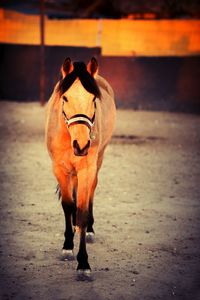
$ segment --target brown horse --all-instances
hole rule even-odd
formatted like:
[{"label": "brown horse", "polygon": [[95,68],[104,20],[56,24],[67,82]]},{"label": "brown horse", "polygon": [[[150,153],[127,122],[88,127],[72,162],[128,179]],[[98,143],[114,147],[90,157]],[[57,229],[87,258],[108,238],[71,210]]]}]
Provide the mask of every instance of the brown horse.
[{"label": "brown horse", "polygon": [[73,251],[74,245],[73,240],[75,230],[73,226],[80,232],[80,240],[79,251],[77,257],[78,264],[77,269],[79,275],[89,277],[91,272],[86,249],[86,239],[93,240],[94,233],[93,226],[94,221],[93,214],[93,199],[95,190],[97,183],[97,177],[102,163],[104,151],[111,137],[115,121],[115,117],[116,111],[115,107],[113,90],[106,80],[97,74],[98,68],[97,60],[93,57],[87,66],[82,62],[78,62],[72,63],[70,58],[66,58],[61,68],[62,78],[55,87],[47,106],[46,141],[48,149],[53,165],[53,171],[58,182],[60,190],[60,194],[66,222],[65,237],[62,253],[63,257],[68,260],[73,259]]}]

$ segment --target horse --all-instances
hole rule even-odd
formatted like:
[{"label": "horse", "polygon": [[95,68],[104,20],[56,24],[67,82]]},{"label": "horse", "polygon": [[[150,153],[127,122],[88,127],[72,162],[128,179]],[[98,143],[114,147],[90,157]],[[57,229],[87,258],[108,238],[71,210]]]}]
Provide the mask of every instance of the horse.
[{"label": "horse", "polygon": [[113,90],[108,82],[98,74],[98,63],[96,58],[92,57],[87,65],[83,62],[72,62],[68,56],[64,61],[61,67],[61,78],[56,85],[50,98],[47,104],[46,125],[45,135],[47,148],[52,161],[53,171],[58,183],[65,220],[64,245],[63,243],[62,255],[66,261],[74,259],[74,243],[73,241],[75,232],[80,233],[79,250],[77,256],[77,273],[82,276],[89,277],[91,274],[91,268],[88,261],[88,256],[86,248],[86,241],[94,241],[94,233],[93,200],[98,178],[98,174],[102,164],[105,149],[111,139],[116,117],[116,110]]}]

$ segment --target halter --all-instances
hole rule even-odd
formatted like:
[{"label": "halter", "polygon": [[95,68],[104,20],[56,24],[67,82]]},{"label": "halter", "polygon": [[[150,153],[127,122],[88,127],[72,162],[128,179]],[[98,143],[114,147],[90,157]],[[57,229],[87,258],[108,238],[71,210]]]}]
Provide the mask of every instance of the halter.
[{"label": "halter", "polygon": [[87,115],[83,114],[76,114],[72,116],[72,117],[68,119],[65,113],[64,108],[64,99],[63,101],[62,108],[62,112],[65,124],[66,124],[68,128],[72,125],[81,124],[82,124],[86,125],[89,129],[91,133],[92,128],[94,124],[96,108],[96,103],[94,98],[94,109],[95,107],[94,113],[92,118],[89,118]]}]

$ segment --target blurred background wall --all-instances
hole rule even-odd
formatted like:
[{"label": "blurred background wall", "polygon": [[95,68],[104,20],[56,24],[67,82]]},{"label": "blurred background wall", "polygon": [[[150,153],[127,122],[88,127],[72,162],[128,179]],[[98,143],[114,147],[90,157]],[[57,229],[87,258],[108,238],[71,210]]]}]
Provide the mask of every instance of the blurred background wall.
[{"label": "blurred background wall", "polygon": [[[160,110],[196,112],[200,112],[200,90],[199,86],[200,70],[200,20],[181,19],[177,20],[153,20],[150,15],[148,20],[118,19],[53,19],[45,17],[45,95],[46,101],[51,93],[54,85],[59,78],[60,67],[65,57],[69,56],[74,60],[82,60],[86,62],[93,56],[98,57],[100,68],[100,74],[110,82],[114,89],[118,107],[126,108]],[[38,15],[31,15],[1,8],[0,13],[0,99],[31,101],[39,101],[39,85],[40,63],[39,55],[40,33],[40,20]]]}]

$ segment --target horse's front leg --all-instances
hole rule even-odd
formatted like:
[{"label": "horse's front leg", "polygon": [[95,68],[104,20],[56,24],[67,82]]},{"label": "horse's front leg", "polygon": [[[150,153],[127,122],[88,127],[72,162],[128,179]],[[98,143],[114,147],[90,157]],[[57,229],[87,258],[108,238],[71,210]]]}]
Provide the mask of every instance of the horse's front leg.
[{"label": "horse's front leg", "polygon": [[65,238],[63,246],[62,255],[62,259],[66,260],[70,260],[74,259],[73,251],[74,245],[73,238],[74,240],[74,232],[72,224],[72,215],[75,209],[75,204],[73,200],[72,193],[72,182],[70,174],[67,174],[63,172],[62,168],[56,167],[54,167],[54,172],[55,174],[60,187],[62,206],[64,212],[65,220],[65,230],[64,234]]},{"label": "horse's front leg", "polygon": [[62,259],[67,260],[73,260],[74,258],[73,250],[74,246],[74,241],[73,243],[74,235],[74,231],[72,225],[72,216],[73,212],[75,209],[75,205],[64,201],[62,201],[62,205],[65,217],[65,229],[64,236],[65,238],[62,251]]},{"label": "horse's front leg", "polygon": [[88,225],[89,219],[89,214],[90,202],[93,188],[96,176],[96,168],[94,167],[89,167],[91,168],[84,169],[82,170],[77,173],[78,179],[77,203],[76,224],[79,229],[80,235],[80,240],[79,251],[77,257],[78,264],[77,269],[81,275],[85,276],[89,276],[91,268],[90,267],[88,260],[88,256],[86,248],[86,233]]}]

